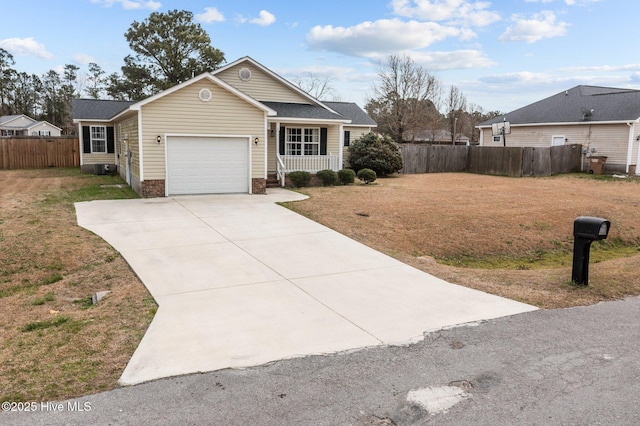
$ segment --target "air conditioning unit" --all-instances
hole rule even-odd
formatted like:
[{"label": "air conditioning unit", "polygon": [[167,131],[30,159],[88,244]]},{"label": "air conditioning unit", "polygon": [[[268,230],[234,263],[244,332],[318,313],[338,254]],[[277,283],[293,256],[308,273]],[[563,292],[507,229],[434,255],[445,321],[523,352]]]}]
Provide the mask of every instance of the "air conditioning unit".
[{"label": "air conditioning unit", "polygon": [[95,164],[94,167],[94,174],[99,175],[104,175],[108,173],[109,165],[107,164]]}]

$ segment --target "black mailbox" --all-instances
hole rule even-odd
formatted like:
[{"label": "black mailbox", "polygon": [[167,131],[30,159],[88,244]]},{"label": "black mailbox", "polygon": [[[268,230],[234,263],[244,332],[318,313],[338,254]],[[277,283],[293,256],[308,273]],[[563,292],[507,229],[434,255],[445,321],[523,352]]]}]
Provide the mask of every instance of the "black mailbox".
[{"label": "black mailbox", "polygon": [[610,221],[600,218],[584,216],[580,216],[574,220],[574,237],[578,237],[592,240],[601,240],[607,238],[610,226]]},{"label": "black mailbox", "polygon": [[593,241],[606,239],[608,235],[610,227],[610,221],[600,218],[584,216],[580,216],[574,220],[574,247],[573,258],[572,281],[577,284],[582,285],[588,285],[588,274],[590,251],[590,246]]}]

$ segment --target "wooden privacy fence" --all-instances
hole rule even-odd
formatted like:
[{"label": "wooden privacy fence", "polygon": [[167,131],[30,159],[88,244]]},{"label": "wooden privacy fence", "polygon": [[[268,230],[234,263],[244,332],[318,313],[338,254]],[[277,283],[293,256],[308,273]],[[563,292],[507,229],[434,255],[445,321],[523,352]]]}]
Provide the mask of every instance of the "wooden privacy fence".
[{"label": "wooden privacy fence", "polygon": [[60,167],[80,167],[79,140],[76,136],[72,137],[66,137],[48,137],[44,138],[34,137],[22,137],[0,138],[0,169],[22,169],[37,168]]},{"label": "wooden privacy fence", "polygon": [[404,166],[401,172],[406,174],[452,172],[469,172],[481,174],[498,175],[518,177],[523,176],[548,176],[553,174],[575,172],[580,171],[581,151],[581,145],[569,145],[549,147],[494,147],[472,146],[456,146],[401,144],[400,148],[404,162]]}]

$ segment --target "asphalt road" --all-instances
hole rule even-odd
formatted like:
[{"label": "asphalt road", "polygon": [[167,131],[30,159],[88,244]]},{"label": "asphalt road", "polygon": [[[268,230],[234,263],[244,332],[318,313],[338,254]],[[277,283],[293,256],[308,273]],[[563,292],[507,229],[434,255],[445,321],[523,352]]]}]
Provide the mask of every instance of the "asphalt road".
[{"label": "asphalt road", "polygon": [[587,307],[533,312],[427,334],[422,342],[402,347],[380,347],[328,356],[314,356],[277,362],[264,366],[240,370],[226,370],[160,380],[50,405],[36,403],[32,413],[5,412],[0,414],[0,425],[159,425],[403,425],[424,424],[449,425],[640,425],[640,298],[632,298]]}]

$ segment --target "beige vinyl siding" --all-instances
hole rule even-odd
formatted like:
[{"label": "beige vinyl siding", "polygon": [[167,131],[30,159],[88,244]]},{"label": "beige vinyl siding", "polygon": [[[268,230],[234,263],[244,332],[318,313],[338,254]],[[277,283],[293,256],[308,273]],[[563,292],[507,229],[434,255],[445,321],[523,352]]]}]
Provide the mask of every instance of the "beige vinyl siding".
[{"label": "beige vinyl siding", "polygon": [[[629,127],[625,122],[618,124],[591,124],[544,126],[511,126],[511,134],[506,134],[506,146],[539,147],[550,147],[553,136],[565,136],[565,144],[580,144],[589,151],[596,149],[595,155],[607,155],[607,164],[614,165],[625,165],[627,160]],[[490,129],[483,129],[483,146],[502,146],[504,142],[493,142],[493,137]]]},{"label": "beige vinyl siding", "polygon": [[[82,156],[82,165],[105,164],[116,164],[116,155],[113,153],[84,153],[83,151]],[[82,122],[80,126],[100,126],[109,127],[112,125],[110,123],[100,122]],[[80,147],[82,153],[83,147],[82,129],[80,129]]]},{"label": "beige vinyl siding", "polygon": [[[144,170],[144,180],[166,179],[164,134],[250,136],[250,141],[257,137],[263,142],[257,145],[251,144],[252,178],[265,178],[264,155],[265,113],[261,110],[208,80],[203,79],[180,90],[160,98],[142,107],[142,135]],[[198,92],[205,87],[213,94],[210,102],[204,102],[199,99]],[[156,138],[159,134],[162,138],[162,143],[156,143]]]},{"label": "beige vinyl siding", "polygon": [[[308,99],[297,93],[289,87],[247,62],[243,62],[221,72],[215,76],[259,101],[265,101],[295,103],[309,103]],[[239,70],[243,68],[248,68],[251,72],[251,79],[247,81],[241,80],[239,76]]]},{"label": "beige vinyl siding", "polygon": [[128,149],[131,150],[132,160],[131,174],[139,180],[140,176],[139,163],[138,123],[137,114],[129,118],[116,122],[115,126],[116,150],[116,154],[119,154],[118,163],[119,175],[125,179],[126,167],[126,160],[127,144],[122,144],[125,137],[128,141]]},{"label": "beige vinyl siding", "polygon": [[[364,135],[371,132],[371,127],[362,127],[344,126],[344,131],[350,131],[350,144]],[[343,164],[345,168],[350,166],[348,160],[349,156],[348,147],[343,147]]]}]

